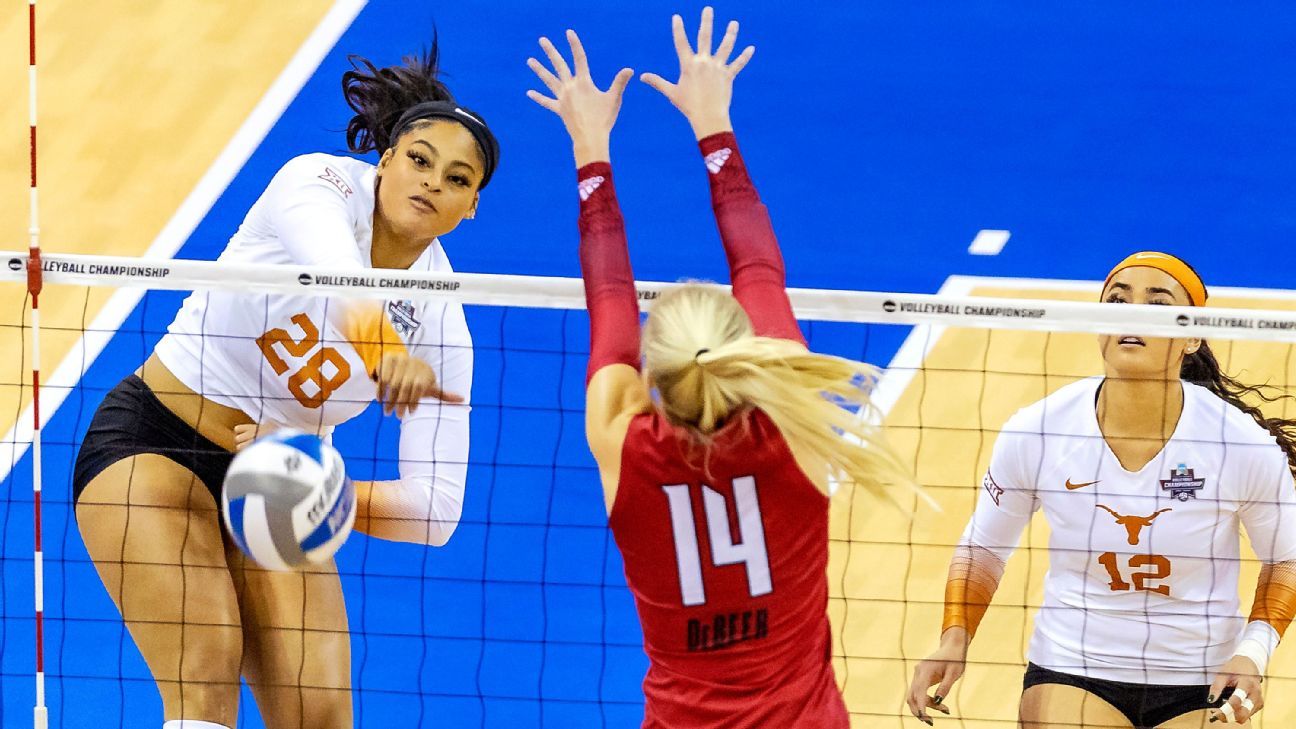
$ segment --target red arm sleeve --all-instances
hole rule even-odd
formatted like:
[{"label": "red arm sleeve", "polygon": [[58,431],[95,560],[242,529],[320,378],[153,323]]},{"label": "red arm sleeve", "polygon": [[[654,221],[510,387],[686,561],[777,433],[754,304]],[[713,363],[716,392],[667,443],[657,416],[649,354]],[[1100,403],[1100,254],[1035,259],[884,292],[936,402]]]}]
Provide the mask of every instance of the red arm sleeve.
[{"label": "red arm sleeve", "polygon": [[578,169],[578,188],[581,198],[579,220],[580,238],[580,259],[591,326],[591,352],[587,370],[586,385],[598,370],[610,364],[626,364],[638,369],[640,358],[639,310],[623,221],[613,186],[610,163],[593,162]]},{"label": "red arm sleeve", "polygon": [[700,139],[699,146],[708,168],[713,208],[729,264],[734,294],[747,313],[758,335],[789,339],[805,344],[786,293],[784,264],[766,207],[762,204],[749,176],[732,132],[723,132]]}]

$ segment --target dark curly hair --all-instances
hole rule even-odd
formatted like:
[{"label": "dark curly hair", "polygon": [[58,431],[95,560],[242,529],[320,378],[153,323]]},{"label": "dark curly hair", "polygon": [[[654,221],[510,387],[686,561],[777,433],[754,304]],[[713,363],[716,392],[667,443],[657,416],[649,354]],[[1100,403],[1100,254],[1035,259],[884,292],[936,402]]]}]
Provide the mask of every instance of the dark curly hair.
[{"label": "dark curly hair", "polygon": [[369,59],[356,55],[347,56],[352,68],[342,75],[343,96],[355,114],[346,125],[347,148],[353,153],[384,152],[396,141],[391,138],[393,127],[404,111],[421,102],[434,101],[454,101],[454,96],[439,78],[439,51],[435,33],[431,46],[423,54],[404,56],[401,65],[378,68]]}]

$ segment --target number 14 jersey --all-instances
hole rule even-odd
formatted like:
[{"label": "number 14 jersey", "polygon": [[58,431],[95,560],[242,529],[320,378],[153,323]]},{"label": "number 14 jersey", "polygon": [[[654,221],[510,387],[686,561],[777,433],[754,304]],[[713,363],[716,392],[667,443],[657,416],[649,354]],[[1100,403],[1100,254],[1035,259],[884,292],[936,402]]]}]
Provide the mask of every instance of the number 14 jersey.
[{"label": "number 14 jersey", "polygon": [[651,662],[645,682],[645,727],[846,727],[849,721],[831,666],[830,626],[827,614],[828,500],[800,469],[777,427],[759,410],[748,410],[729,421],[706,451],[656,411],[633,418],[624,442],[620,478],[609,520],[642,623],[645,649]]},{"label": "number 14 jersey", "polygon": [[1284,451],[1252,418],[1201,387],[1183,382],[1184,405],[1177,426],[1161,452],[1137,471],[1126,471],[1105,441],[1096,419],[1095,402],[1103,378],[1091,378],[1069,385],[1015,414],[1000,433],[964,542],[988,549],[1007,559],[1034,511],[1042,509],[1049,527],[1049,568],[1028,654],[1030,662],[1056,671],[1098,679],[1138,683],[1183,685],[1210,683],[1216,670],[1232,656],[1245,625],[1239,611],[1240,523],[1263,563],[1296,559],[1296,491]]}]

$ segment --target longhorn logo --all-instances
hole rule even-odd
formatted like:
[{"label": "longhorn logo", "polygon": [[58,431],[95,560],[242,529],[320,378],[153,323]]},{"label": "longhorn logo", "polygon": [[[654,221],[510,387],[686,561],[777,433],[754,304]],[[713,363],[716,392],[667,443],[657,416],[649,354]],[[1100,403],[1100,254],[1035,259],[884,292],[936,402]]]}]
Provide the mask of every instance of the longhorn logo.
[{"label": "longhorn logo", "polygon": [[1105,510],[1114,516],[1117,524],[1125,527],[1128,535],[1128,544],[1137,545],[1143,528],[1150,527],[1155,518],[1161,514],[1173,510],[1169,508],[1161,509],[1146,517],[1133,515],[1129,516],[1119,514],[1110,508],[1102,504],[1097,504],[1097,507]]}]

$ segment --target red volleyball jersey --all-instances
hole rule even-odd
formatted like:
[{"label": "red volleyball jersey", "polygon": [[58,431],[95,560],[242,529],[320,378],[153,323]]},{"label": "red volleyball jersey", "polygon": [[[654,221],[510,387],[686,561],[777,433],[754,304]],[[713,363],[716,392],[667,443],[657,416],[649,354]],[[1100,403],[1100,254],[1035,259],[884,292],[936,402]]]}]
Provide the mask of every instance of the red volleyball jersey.
[{"label": "red volleyball jersey", "polygon": [[634,417],[624,442],[618,491],[610,516],[611,529],[624,558],[627,581],[636,601],[650,665],[645,681],[645,727],[778,727],[833,728],[849,726],[848,715],[833,675],[827,610],[828,500],[799,468],[780,432],[763,412],[748,409],[718,432],[709,450],[691,443],[686,433],[655,412]]}]

